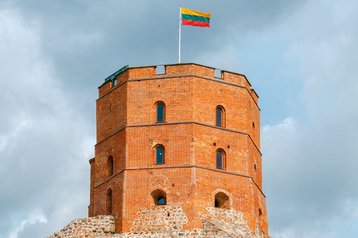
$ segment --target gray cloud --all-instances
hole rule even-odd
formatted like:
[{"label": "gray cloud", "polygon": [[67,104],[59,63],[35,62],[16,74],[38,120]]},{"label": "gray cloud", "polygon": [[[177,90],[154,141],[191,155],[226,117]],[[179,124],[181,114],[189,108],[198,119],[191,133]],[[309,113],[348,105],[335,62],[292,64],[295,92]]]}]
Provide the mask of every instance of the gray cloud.
[{"label": "gray cloud", "polygon": [[[93,135],[93,130],[83,116],[78,114],[72,106],[50,62],[43,56],[42,49],[41,34],[36,27],[30,25],[15,11],[0,11],[0,27],[1,31],[0,52],[0,63],[4,66],[0,72],[1,84],[0,100],[2,105],[2,115],[0,121],[0,149],[1,165],[0,172],[2,193],[0,199],[1,206],[0,225],[1,237],[17,237],[27,228],[37,224],[50,223],[42,230],[37,230],[37,235],[32,237],[41,237],[67,220],[65,216],[85,215],[85,207],[79,205],[87,202],[88,186],[87,176],[88,172],[87,160],[94,142]],[[68,210],[64,214],[59,213],[64,209]]]}]

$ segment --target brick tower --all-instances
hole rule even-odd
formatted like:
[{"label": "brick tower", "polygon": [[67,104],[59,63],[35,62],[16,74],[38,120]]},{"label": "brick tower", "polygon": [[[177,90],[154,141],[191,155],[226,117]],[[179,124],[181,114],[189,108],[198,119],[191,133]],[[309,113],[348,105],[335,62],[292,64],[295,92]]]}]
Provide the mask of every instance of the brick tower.
[{"label": "brick tower", "polygon": [[187,217],[188,221],[183,227],[189,230],[203,226],[200,217],[207,212],[208,207],[237,210],[241,212],[251,231],[258,230],[268,238],[268,228],[265,197],[262,191],[262,176],[260,144],[260,112],[257,95],[244,75],[191,63],[156,66],[134,67],[124,67],[108,77],[99,88],[99,97],[97,101],[97,143],[95,147],[95,158],[90,160],[91,174],[89,216],[112,214],[115,219],[116,231],[121,232],[132,231],[134,222],[141,210],[155,206],[179,206]]}]

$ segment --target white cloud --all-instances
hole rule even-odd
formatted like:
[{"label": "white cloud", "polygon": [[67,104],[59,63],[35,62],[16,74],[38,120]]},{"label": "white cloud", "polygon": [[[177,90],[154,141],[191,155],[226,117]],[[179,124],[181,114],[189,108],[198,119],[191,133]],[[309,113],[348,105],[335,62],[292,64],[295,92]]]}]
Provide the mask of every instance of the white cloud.
[{"label": "white cloud", "polygon": [[[94,142],[94,136],[90,134],[91,126],[86,117],[78,112],[77,107],[78,102],[65,91],[62,85],[63,79],[57,74],[56,69],[43,50],[42,26],[36,22],[30,22],[24,19],[18,11],[2,9],[0,13],[0,65],[4,66],[0,71],[0,100],[2,107],[2,111],[0,119],[0,160],[2,165],[0,169],[0,189],[7,192],[1,194],[0,201],[0,237],[42,237],[49,234],[64,225],[72,219],[85,215],[88,201],[88,183],[89,168],[88,161]],[[33,212],[33,206],[39,209]]]},{"label": "white cloud", "polygon": [[262,131],[262,145],[264,156],[264,176],[265,189],[268,193],[268,205],[270,225],[273,237],[352,237],[352,233],[346,233],[347,228],[357,224],[351,222],[355,215],[354,204],[358,203],[358,192],[353,181],[358,181],[357,169],[358,165],[356,158],[358,150],[355,144],[358,139],[358,111],[356,106],[358,102],[356,95],[358,88],[356,69],[353,62],[358,62],[358,49],[356,45],[358,38],[358,31],[356,27],[356,15],[352,9],[358,10],[358,4],[354,1],[349,1],[344,4],[322,1],[309,1],[303,8],[298,10],[294,15],[275,29],[274,34],[284,35],[289,45],[286,57],[291,57],[296,64],[295,74],[301,76],[302,89],[299,93],[302,106],[295,110],[296,104],[290,105],[293,109],[290,115],[295,120],[285,119],[275,125],[264,125]]},{"label": "white cloud", "polygon": [[358,219],[358,203],[357,199],[353,200],[348,198],[344,200],[343,205],[343,209],[345,214],[350,217]]},{"label": "white cloud", "polygon": [[287,117],[277,124],[275,125],[264,125],[262,128],[262,132],[269,135],[273,133],[275,131],[279,132],[282,131],[293,133],[296,131],[296,127],[297,127],[295,119],[291,117]]},{"label": "white cloud", "polygon": [[303,238],[301,237],[308,238],[323,238],[321,237],[328,238],[333,238],[334,236],[333,234],[328,231],[324,230],[326,229],[322,229],[319,231],[315,230],[311,231],[306,231],[300,232],[302,231],[297,231],[295,228],[291,229],[287,228],[280,232],[273,232],[269,235],[273,238]]},{"label": "white cloud", "polygon": [[24,120],[17,123],[12,130],[7,133],[4,133],[4,135],[0,135],[0,152],[6,150],[4,149],[11,150],[11,148],[8,148],[9,142],[10,141],[16,140],[18,136],[21,136],[21,132],[27,128],[28,128],[30,123],[28,120]]},{"label": "white cloud", "polygon": [[39,211],[35,210],[25,219],[21,221],[19,225],[12,229],[9,234],[9,238],[18,238],[18,236],[26,227],[40,223],[47,223],[47,220],[43,213]]}]

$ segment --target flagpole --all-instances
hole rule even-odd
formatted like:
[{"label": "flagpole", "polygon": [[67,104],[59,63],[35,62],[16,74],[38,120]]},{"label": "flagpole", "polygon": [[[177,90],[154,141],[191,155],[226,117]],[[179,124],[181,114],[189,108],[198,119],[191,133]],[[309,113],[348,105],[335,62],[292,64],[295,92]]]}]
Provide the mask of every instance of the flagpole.
[{"label": "flagpole", "polygon": [[181,16],[181,7],[178,9],[180,9],[179,12],[179,40],[178,55],[178,62],[181,63],[181,19],[182,21]]}]

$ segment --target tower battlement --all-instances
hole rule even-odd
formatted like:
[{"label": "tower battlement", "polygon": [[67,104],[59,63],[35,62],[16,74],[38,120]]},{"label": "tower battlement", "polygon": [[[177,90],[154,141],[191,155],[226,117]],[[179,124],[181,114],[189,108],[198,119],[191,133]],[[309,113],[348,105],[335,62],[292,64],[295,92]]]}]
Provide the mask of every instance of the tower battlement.
[{"label": "tower battlement", "polygon": [[182,226],[186,229],[200,228],[202,224],[200,217],[206,214],[207,208],[212,207],[241,211],[252,232],[257,228],[268,237],[268,229],[265,196],[262,191],[262,159],[260,149],[260,110],[258,104],[258,96],[244,75],[197,64],[190,63],[155,66],[124,67],[107,78],[99,88],[99,97],[96,102],[97,142],[95,146],[95,157],[91,161],[91,182],[89,216],[112,214],[115,219],[116,232],[132,231],[136,229],[134,224],[140,212],[151,207],[164,205],[180,207],[188,218],[188,222]]},{"label": "tower battlement", "polygon": [[116,80],[115,84],[120,84],[124,83],[129,80],[145,80],[157,78],[168,77],[173,77],[194,76],[201,77],[208,80],[219,80],[223,83],[231,84],[242,87],[245,87],[252,96],[256,103],[258,103],[258,96],[248,80],[245,75],[229,71],[219,69],[194,63],[182,63],[178,64],[159,65],[147,66],[143,66],[133,67],[125,66],[123,67],[113,74],[106,78],[104,83],[99,87],[99,98],[109,92],[112,87],[113,80]]}]

